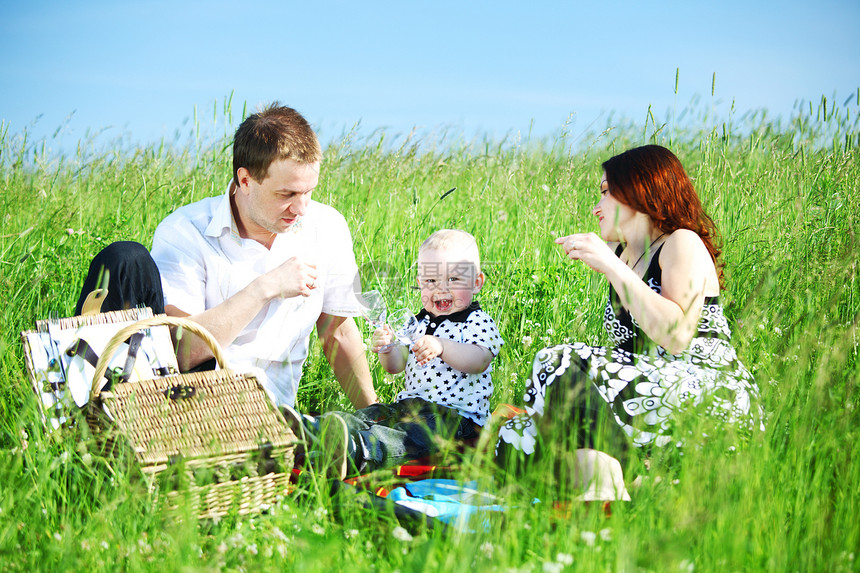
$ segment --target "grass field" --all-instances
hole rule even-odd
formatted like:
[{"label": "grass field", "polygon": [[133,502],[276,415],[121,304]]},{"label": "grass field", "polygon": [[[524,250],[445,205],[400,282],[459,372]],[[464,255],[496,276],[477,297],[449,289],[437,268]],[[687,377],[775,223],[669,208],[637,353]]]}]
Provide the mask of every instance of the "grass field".
[{"label": "grass field", "polygon": [[[670,464],[657,466],[629,503],[614,503],[611,518],[595,507],[575,503],[567,515],[551,508],[554,491],[547,476],[531,475],[520,484],[493,482],[491,467],[481,458],[465,465],[511,506],[472,533],[401,526],[390,513],[361,508],[358,496],[295,496],[256,518],[226,518],[215,524],[170,520],[151,510],[146,491],[130,472],[114,471],[80,435],[61,437],[45,433],[25,369],[19,333],[50,314],[71,315],[90,257],[113,240],[137,240],[149,246],[157,222],[180,205],[222,192],[232,170],[229,137],[200,138],[187,149],[159,146],[94,150],[83,140],[76,155],[57,158],[0,125],[0,283],[3,291],[0,366],[0,570],[225,570],[486,571],[860,571],[860,414],[858,339],[860,227],[860,93],[842,104],[800,104],[791,119],[771,122],[765,111],[714,124],[705,112],[677,127],[649,113],[645,122],[623,122],[592,133],[568,133],[540,141],[516,137],[501,141],[417,138],[389,141],[380,133],[364,138],[351,135],[328,147],[316,199],[337,207],[348,219],[365,285],[385,288],[392,306],[419,306],[410,287],[418,243],[438,227],[467,229],[478,238],[488,279],[480,302],[497,321],[506,344],[494,365],[495,401],[518,404],[534,352],[542,346],[570,340],[601,341],[606,281],[562,257],[553,236],[597,228],[590,213],[597,196],[600,161],[629,147],[653,141],[668,146],[680,157],[722,233],[727,282],[724,299],[738,353],[757,378],[768,417],[766,431],[738,453],[726,455],[718,440],[689,450]],[[300,389],[298,407],[306,410],[349,409],[316,345]],[[392,399],[403,379],[384,374],[372,355],[370,359],[380,399]]]}]

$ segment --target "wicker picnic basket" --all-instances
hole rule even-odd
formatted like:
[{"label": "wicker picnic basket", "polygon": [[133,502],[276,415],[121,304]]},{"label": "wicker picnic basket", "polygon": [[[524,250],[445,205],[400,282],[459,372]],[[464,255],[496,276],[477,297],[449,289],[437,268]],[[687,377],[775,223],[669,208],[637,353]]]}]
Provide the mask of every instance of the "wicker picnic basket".
[{"label": "wicker picnic basket", "polygon": [[[267,508],[288,492],[289,476],[293,466],[293,449],[297,439],[254,375],[236,373],[226,367],[222,349],[209,332],[193,321],[172,317],[158,316],[139,321],[117,332],[108,344],[98,362],[87,412],[87,422],[109,450],[116,452],[127,446],[146,478],[158,506],[171,510],[180,509],[183,498],[198,518],[218,518],[233,512],[240,514],[255,513]],[[180,374],[114,385],[108,389],[105,373],[112,355],[129,336],[143,329],[164,324],[198,335],[210,347],[220,370]]]},{"label": "wicker picnic basket", "polygon": [[[88,328],[103,329],[111,334],[124,327],[140,320],[154,316],[152,309],[147,307],[101,313],[93,312],[79,316],[37,320],[35,330],[22,331],[21,336],[28,375],[38,401],[43,420],[47,429],[53,431],[75,420],[71,413],[77,409],[68,390],[66,372],[62,365],[65,361],[64,355],[66,349],[61,339],[67,343],[81,335]],[[162,342],[172,360],[165,361],[167,371],[176,371],[169,331],[164,326],[164,331],[158,332],[154,328],[149,335],[159,339],[159,349]]]}]

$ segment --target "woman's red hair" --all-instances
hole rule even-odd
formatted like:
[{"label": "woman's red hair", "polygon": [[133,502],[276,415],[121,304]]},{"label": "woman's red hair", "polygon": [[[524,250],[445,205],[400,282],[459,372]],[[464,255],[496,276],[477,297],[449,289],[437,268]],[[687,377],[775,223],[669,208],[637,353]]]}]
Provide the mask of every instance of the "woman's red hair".
[{"label": "woman's red hair", "polygon": [[602,164],[611,195],[618,201],[650,217],[656,227],[661,231],[668,234],[680,229],[689,229],[698,234],[708,250],[715,265],[720,283],[723,279],[722,263],[717,262],[722,251],[718,246],[718,238],[716,224],[704,211],[699,198],[687,174],[677,157],[666,148],[656,145],[649,145],[631,149],[609,159]]}]

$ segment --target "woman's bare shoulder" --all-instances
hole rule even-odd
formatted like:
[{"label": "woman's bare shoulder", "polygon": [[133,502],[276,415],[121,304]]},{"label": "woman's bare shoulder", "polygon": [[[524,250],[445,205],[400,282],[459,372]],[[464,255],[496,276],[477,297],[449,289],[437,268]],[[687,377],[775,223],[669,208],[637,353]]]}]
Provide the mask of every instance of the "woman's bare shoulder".
[{"label": "woman's bare shoulder", "polygon": [[678,229],[668,235],[664,243],[665,247],[664,252],[671,257],[675,255],[686,256],[702,254],[710,258],[707,248],[699,235],[693,231],[688,229]]},{"label": "woman's bare shoulder", "polygon": [[666,243],[678,243],[695,242],[704,245],[699,235],[693,230],[681,228],[674,231],[667,236]]},{"label": "woman's bare shoulder", "polygon": [[715,267],[709,251],[699,235],[690,229],[678,229],[668,236],[660,260],[660,264],[662,269],[671,273],[678,272],[682,283],[686,284],[690,278],[698,276],[705,280],[707,294],[718,294],[719,288]]}]

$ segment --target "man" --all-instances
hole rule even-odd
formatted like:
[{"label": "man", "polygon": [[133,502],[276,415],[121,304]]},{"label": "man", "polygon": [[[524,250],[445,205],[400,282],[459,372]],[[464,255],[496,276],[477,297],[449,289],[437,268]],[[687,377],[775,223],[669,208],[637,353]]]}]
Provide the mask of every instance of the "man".
[{"label": "man", "polygon": [[[317,137],[305,119],[293,109],[275,103],[242,121],[234,137],[233,178],[224,196],[207,198],[179,209],[163,220],[156,230],[151,254],[160,272],[166,314],[189,318],[206,327],[224,348],[229,365],[238,372],[260,367],[266,374],[265,386],[279,405],[293,405],[312,330],[315,325],[323,350],[347,396],[357,409],[377,402],[359,330],[351,317],[359,314],[353,284],[357,272],[350,234],[344,218],[334,209],[310,199],[317,184],[322,154]],[[211,359],[209,347],[192,335],[178,342],[180,366],[187,370]]]}]

